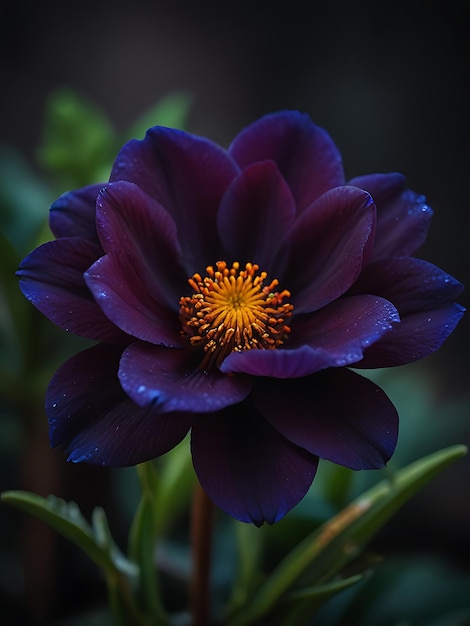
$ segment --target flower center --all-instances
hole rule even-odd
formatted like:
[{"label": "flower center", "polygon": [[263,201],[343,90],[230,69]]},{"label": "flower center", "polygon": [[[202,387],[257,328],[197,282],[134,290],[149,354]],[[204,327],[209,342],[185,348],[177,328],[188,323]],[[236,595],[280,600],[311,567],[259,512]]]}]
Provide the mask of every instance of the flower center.
[{"label": "flower center", "polygon": [[288,336],[290,329],[286,322],[292,315],[293,305],[283,302],[284,298],[290,298],[290,292],[286,290],[279,292],[274,290],[279,284],[277,278],[263,286],[267,278],[267,272],[259,272],[259,265],[247,263],[244,269],[240,269],[240,263],[234,262],[230,268],[224,261],[218,261],[215,268],[211,266],[206,268],[207,275],[203,278],[197,272],[188,281],[193,290],[193,295],[180,298],[180,320],[182,324],[182,335],[187,337],[192,347],[204,350],[205,355],[199,369],[207,370],[214,365],[219,365],[231,352],[255,349],[274,349],[280,346]]}]

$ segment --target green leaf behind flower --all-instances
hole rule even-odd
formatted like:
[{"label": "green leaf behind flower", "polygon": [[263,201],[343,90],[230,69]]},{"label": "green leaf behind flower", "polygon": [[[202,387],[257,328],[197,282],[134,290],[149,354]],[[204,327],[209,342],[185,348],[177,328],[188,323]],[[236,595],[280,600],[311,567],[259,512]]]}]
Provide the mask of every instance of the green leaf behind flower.
[{"label": "green leaf behind flower", "polygon": [[137,574],[135,566],[124,557],[114,542],[109,531],[104,512],[98,508],[93,512],[93,522],[91,526],[84,518],[75,502],[66,502],[60,498],[51,495],[46,498],[24,491],[7,491],[1,494],[2,501],[28,513],[43,521],[55,530],[74,543],[81,549],[101,568],[105,571],[116,571],[132,578]]},{"label": "green leaf behind flower", "polygon": [[188,115],[192,104],[192,98],[189,93],[179,92],[173,92],[163,97],[134,123],[129,130],[127,139],[136,138],[140,139],[144,137],[147,130],[153,126],[158,125],[182,130],[186,128]]},{"label": "green leaf behind flower", "polygon": [[119,147],[119,141],[116,132],[106,117],[97,107],[71,91],[63,89],[52,94],[47,103],[43,139],[38,151],[38,159],[41,165],[53,176],[58,188],[62,192],[97,182],[103,182],[108,179],[111,165]]},{"label": "green leaf behind flower", "polygon": [[[256,623],[270,613],[277,610],[282,599],[297,588],[307,586],[314,588],[318,586],[326,586],[338,576],[346,565],[358,557],[366,544],[401,506],[432,479],[452,463],[466,454],[467,448],[460,444],[429,455],[396,472],[391,479],[386,479],[364,493],[338,514],[301,542],[284,558],[268,578],[252,595],[250,601],[227,621],[227,626],[245,626]],[[291,601],[295,602],[295,596],[290,595]],[[318,597],[322,594],[317,587]]]},{"label": "green leaf behind flower", "polygon": [[348,578],[339,579],[327,584],[309,587],[297,590],[287,595],[281,604],[278,614],[279,623],[285,626],[298,626],[303,623],[313,614],[326,602],[335,595],[353,586],[363,579],[363,575],[356,575]]},{"label": "green leaf behind flower", "polygon": [[147,624],[145,617],[140,614],[134,602],[133,592],[138,576],[138,568],[122,554],[112,538],[104,511],[99,506],[94,510],[91,525],[87,522],[74,502],[67,502],[52,495],[45,498],[29,492],[21,491],[6,491],[1,496],[2,501],[28,513],[43,521],[56,531],[74,543],[90,557],[106,576],[110,603],[116,623],[121,626],[143,626]]}]

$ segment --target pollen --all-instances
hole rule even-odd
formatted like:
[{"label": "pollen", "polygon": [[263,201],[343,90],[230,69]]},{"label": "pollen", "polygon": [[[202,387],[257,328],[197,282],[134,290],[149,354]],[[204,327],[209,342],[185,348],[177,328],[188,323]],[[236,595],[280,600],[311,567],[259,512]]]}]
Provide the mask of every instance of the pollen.
[{"label": "pollen", "polygon": [[244,269],[240,269],[240,263],[234,262],[230,268],[224,261],[219,261],[213,266],[208,266],[204,278],[197,272],[188,281],[193,291],[192,295],[180,297],[180,312],[179,317],[182,324],[181,334],[186,337],[193,348],[203,351],[204,355],[199,369],[206,370],[219,365],[230,353],[254,349],[275,349],[282,345],[289,335],[290,330],[288,322],[293,310],[293,305],[284,301],[292,296],[288,290],[276,291],[279,282],[276,278],[269,283],[266,272],[260,271],[258,264],[246,263]]}]

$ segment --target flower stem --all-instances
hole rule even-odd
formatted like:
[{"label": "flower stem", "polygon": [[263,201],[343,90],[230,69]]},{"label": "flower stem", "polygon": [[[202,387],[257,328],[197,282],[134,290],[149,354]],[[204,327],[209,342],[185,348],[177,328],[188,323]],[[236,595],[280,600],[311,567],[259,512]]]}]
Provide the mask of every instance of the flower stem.
[{"label": "flower stem", "polygon": [[189,589],[192,620],[192,626],[207,626],[210,610],[210,574],[212,543],[213,515],[213,504],[201,486],[197,484],[194,492],[192,508],[191,529],[191,540],[193,563],[192,576]]}]

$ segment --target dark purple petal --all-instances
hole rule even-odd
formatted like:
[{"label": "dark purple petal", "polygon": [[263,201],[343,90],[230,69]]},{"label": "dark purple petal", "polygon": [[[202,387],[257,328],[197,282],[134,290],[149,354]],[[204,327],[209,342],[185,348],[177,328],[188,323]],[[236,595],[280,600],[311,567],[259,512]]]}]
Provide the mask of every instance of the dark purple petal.
[{"label": "dark purple petal", "polygon": [[268,350],[252,350],[230,354],[220,366],[221,371],[228,373],[238,372],[256,376],[283,378],[295,378],[310,375],[317,371],[330,367],[341,367],[353,364],[362,359],[365,348],[390,331],[393,324],[399,322],[399,316],[394,306],[386,300],[372,296],[359,296],[338,300],[316,313],[296,319],[291,335],[286,343],[286,349]]},{"label": "dark purple petal", "polygon": [[160,344],[172,347],[182,345],[180,333],[180,324],[176,313],[164,306],[158,301],[159,291],[155,294],[152,283],[146,280],[144,272],[139,271],[140,265],[134,258],[124,252],[108,253],[91,266],[84,275],[87,285],[105,314],[115,325],[131,336],[156,344]]},{"label": "dark purple petal", "polygon": [[457,304],[449,304],[433,310],[404,315],[399,325],[394,328],[391,332],[365,351],[364,359],[357,363],[354,367],[365,368],[389,367],[406,364],[420,359],[436,351],[453,331],[465,312],[465,308]]},{"label": "dark purple petal", "polygon": [[[128,258],[132,258],[136,273],[141,275],[140,282],[152,295],[155,300],[177,312],[179,308],[178,304],[180,295],[188,289],[187,277],[181,266],[181,250],[178,240],[175,222],[169,214],[161,205],[132,183],[122,181],[117,183],[110,184],[102,190],[97,201],[97,229],[103,248],[107,252],[125,253]],[[132,289],[132,283],[127,286]]]},{"label": "dark purple petal", "polygon": [[371,469],[383,467],[392,455],[396,444],[398,432],[398,416],[395,408],[383,391],[372,382],[346,369],[336,369],[323,372],[301,379],[278,381],[275,386],[262,379],[257,381],[254,390],[255,404],[261,413],[284,437],[313,454],[352,469]]},{"label": "dark purple petal", "polygon": [[379,295],[393,302],[402,316],[411,312],[432,310],[457,299],[463,290],[463,285],[453,277],[434,265],[421,259],[403,257],[401,258],[385,258],[370,263],[364,270],[359,279],[351,289],[351,293],[370,293]]},{"label": "dark purple petal", "polygon": [[259,376],[279,378],[293,378],[305,376],[317,371],[334,365],[334,358],[326,350],[314,348],[304,345],[294,349],[258,350],[250,350],[239,352],[233,352],[224,360],[220,366],[221,371],[228,374],[239,373],[255,376]]},{"label": "dark purple petal", "polygon": [[45,315],[53,322],[66,330],[93,340],[114,343],[128,343],[128,338],[105,315],[95,301],[84,280],[83,274],[102,252],[100,246],[79,238],[64,238],[44,244],[36,249],[23,260],[17,273],[20,278],[20,286],[25,296]]},{"label": "dark purple petal", "polygon": [[122,180],[136,183],[140,188],[160,203],[172,216],[177,226],[179,239],[181,243],[188,275],[203,270],[207,264],[219,260],[221,251],[218,237],[216,216],[222,196],[233,178],[238,174],[239,169],[226,151],[208,140],[177,130],[155,126],[149,130],[143,140],[132,140],[123,147],[116,160],[112,170],[110,182]]},{"label": "dark purple petal", "polygon": [[349,184],[362,188],[371,194],[377,207],[377,229],[373,254],[374,258],[389,256],[409,256],[419,248],[425,240],[432,216],[432,211],[426,203],[425,197],[405,188],[405,179],[401,174],[395,173],[388,174],[375,174],[358,177],[351,180]]},{"label": "dark purple petal", "polygon": [[259,526],[266,522],[271,524],[279,520],[301,500],[309,489],[317,469],[318,459],[285,439],[264,420],[250,403],[245,402],[216,413],[195,416],[191,437],[191,444],[193,463],[200,483],[209,496],[218,507],[238,520]]},{"label": "dark purple petal", "polygon": [[344,186],[332,190],[324,194],[299,217],[289,235],[288,242],[291,258],[281,286],[291,292],[296,313],[306,313],[319,309],[343,294],[357,278],[368,256],[375,228],[375,207],[369,194],[357,188]]},{"label": "dark purple petal", "polygon": [[235,139],[230,147],[229,152],[243,169],[254,162],[269,160],[275,161],[281,173],[291,189],[295,199],[298,212],[302,211],[329,189],[344,184],[345,181],[340,153],[330,137],[323,129],[313,124],[308,115],[293,111],[284,111],[263,117],[243,130]]},{"label": "dark purple petal", "polygon": [[161,455],[170,450],[184,438],[191,425],[192,415],[175,413],[162,415],[153,410],[140,408],[128,398],[119,385],[117,373],[121,350],[102,344],[81,352],[62,365],[53,378],[47,391],[46,408],[49,419],[50,442],[53,447],[60,446],[68,453],[70,461],[77,462],[83,461],[108,466],[128,466],[137,464]]},{"label": "dark purple petal", "polygon": [[400,317],[395,306],[386,299],[371,295],[344,297],[316,312],[296,318],[292,326],[292,331],[288,341],[290,346],[307,344],[313,347],[320,347],[335,356],[337,365],[342,365],[353,362],[361,357],[363,349],[372,344],[389,331],[400,321]]},{"label": "dark purple petal", "polygon": [[245,399],[251,390],[251,383],[248,377],[226,376],[216,369],[206,372],[196,369],[193,354],[188,351],[159,347],[137,342],[126,349],[122,355],[119,371],[119,378],[124,391],[141,407],[151,406],[160,412],[182,411],[194,413],[214,412]]},{"label": "dark purple petal", "polygon": [[273,269],[272,264],[281,242],[294,222],[296,212],[294,199],[287,185],[272,160],[248,166],[232,183],[222,201],[218,217],[220,237],[231,258],[243,264],[247,262],[257,263],[261,269],[269,272]]},{"label": "dark purple petal", "polygon": [[50,206],[49,225],[51,230],[56,238],[71,237],[79,237],[100,244],[96,230],[96,223],[95,219],[96,211],[96,199],[100,190],[105,185],[101,184],[94,184],[83,188],[63,194]]},{"label": "dark purple petal", "polygon": [[406,187],[406,179],[403,174],[396,172],[388,173],[370,174],[356,177],[350,180],[347,184],[361,188],[371,194],[376,204],[378,203],[382,206],[392,201],[404,191]]},{"label": "dark purple petal", "polygon": [[358,363],[358,367],[385,367],[405,364],[424,357],[438,349],[453,330],[462,316],[465,309],[452,302],[460,295],[463,287],[457,280],[434,265],[419,259],[405,257],[381,259],[370,263],[352,289],[350,293],[372,293],[379,294],[393,302],[400,314],[401,323],[366,351],[364,360]]}]

